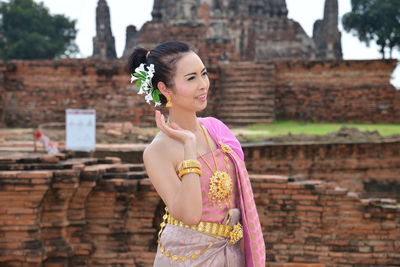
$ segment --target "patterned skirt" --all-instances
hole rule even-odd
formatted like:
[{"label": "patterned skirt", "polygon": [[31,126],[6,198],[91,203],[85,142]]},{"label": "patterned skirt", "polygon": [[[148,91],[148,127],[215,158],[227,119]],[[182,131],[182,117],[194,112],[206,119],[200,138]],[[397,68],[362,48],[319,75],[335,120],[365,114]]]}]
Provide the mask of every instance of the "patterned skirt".
[{"label": "patterned skirt", "polygon": [[[245,266],[244,254],[242,253],[241,246],[242,239],[234,244],[230,244],[228,239],[219,236],[203,233],[193,229],[167,224],[162,232],[160,240],[161,245],[164,247],[165,251],[170,253],[170,258],[160,252],[160,248],[158,248],[153,267],[169,266],[180,267],[188,266],[195,267],[213,266],[214,267],[241,267]],[[180,257],[185,257],[188,259],[184,261],[180,259],[173,259],[171,255],[176,255]],[[202,250],[206,251],[194,259],[190,259],[193,254],[199,254]]]}]

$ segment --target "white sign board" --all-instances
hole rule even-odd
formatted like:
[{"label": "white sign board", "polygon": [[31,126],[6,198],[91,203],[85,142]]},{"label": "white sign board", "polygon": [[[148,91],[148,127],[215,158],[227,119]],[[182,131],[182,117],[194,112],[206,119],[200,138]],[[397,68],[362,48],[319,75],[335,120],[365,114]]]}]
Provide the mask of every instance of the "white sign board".
[{"label": "white sign board", "polygon": [[94,151],[96,143],[96,110],[71,109],[66,109],[66,149],[76,151]]}]

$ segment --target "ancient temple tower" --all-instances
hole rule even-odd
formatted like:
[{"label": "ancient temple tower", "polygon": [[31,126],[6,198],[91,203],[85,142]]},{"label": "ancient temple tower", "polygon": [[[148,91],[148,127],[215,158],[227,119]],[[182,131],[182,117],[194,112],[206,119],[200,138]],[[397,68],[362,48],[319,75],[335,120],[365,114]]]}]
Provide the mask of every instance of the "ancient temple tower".
[{"label": "ancient temple tower", "polygon": [[93,57],[101,58],[106,59],[112,59],[116,57],[115,41],[111,31],[110,14],[109,8],[107,4],[106,0],[99,0],[96,10],[96,35],[93,39]]},{"label": "ancient temple tower", "polygon": [[338,28],[338,0],[326,0],[325,3],[324,14],[324,18],[321,20],[317,20],[314,24],[313,35],[313,39],[316,45],[317,53],[316,51],[317,58],[322,59],[342,59],[341,34]]},{"label": "ancient temple tower", "polygon": [[169,0],[154,0],[152,15],[152,20],[145,23],[141,29],[135,30],[131,27],[127,27],[127,41],[123,56],[128,56],[136,45],[140,45],[149,48],[163,41],[176,39],[188,42],[203,52],[204,57],[213,57],[216,61],[223,60],[267,61],[277,58],[315,58],[315,44],[312,38],[308,36],[299,23],[288,18],[288,12],[285,0],[183,0],[179,1]]}]

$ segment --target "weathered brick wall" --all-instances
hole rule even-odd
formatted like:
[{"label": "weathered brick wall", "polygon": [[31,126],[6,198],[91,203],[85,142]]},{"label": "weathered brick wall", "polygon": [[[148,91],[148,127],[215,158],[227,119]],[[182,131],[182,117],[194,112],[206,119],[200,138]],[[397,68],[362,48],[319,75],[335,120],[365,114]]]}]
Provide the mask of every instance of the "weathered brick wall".
[{"label": "weathered brick wall", "polygon": [[154,256],[156,228],[154,222],[160,199],[144,174],[142,165],[122,164],[115,157],[103,160],[91,159],[67,159],[63,156],[30,156],[0,159],[0,236],[0,266],[116,266],[150,266]]},{"label": "weathered brick wall", "polygon": [[[390,74],[397,62],[392,61],[299,61],[275,62],[275,67],[271,68],[272,63],[256,63],[252,67],[250,62],[235,63],[230,61],[228,69],[224,63],[210,62],[211,92],[207,109],[200,116],[219,116],[217,108],[223,106],[218,103],[230,98],[243,98],[243,103],[250,103],[249,108],[238,114],[238,118],[226,119],[226,124],[235,124],[238,120],[247,121],[239,116],[253,117],[260,121],[269,122],[272,118],[315,121],[333,121],[385,122],[392,123],[400,121],[400,92],[389,84]],[[104,61],[92,59],[63,59],[51,61],[12,61],[6,64],[0,64],[0,91],[2,104],[0,108],[0,122],[12,127],[32,127],[44,122],[64,121],[65,109],[72,108],[96,109],[98,121],[130,121],[139,126],[154,126],[153,107],[145,102],[142,95],[138,95],[129,82],[130,77],[125,68],[126,60],[114,60]],[[227,48],[225,44],[216,43],[212,45],[220,52]],[[265,110],[259,110],[263,105],[255,102],[265,98]],[[231,74],[248,79],[244,82],[240,82]],[[199,47],[200,52],[206,54],[208,46]],[[242,66],[250,64],[246,69]],[[264,65],[265,73],[261,71]]]},{"label": "weathered brick wall", "polygon": [[319,267],[330,266],[397,266],[400,261],[400,205],[396,205],[396,201],[389,199],[360,199],[358,195],[344,188],[328,185],[324,182],[311,180],[292,182],[286,177],[260,176],[252,175],[252,182],[256,203],[259,212],[266,244],[268,266],[274,267],[283,266],[278,262],[293,262],[299,264],[294,266],[303,266],[299,263],[320,263]]},{"label": "weathered brick wall", "polygon": [[276,61],[276,115],[277,119],[308,121],[349,122],[375,122],[400,123],[400,91],[395,89],[390,83],[391,74],[396,66],[397,60],[365,60],[363,61]]},{"label": "weathered brick wall", "polygon": [[[0,265],[9,267],[22,266],[151,266],[155,254],[157,233],[163,209],[160,199],[143,171],[143,165],[121,164],[116,158],[100,159],[68,159],[63,155],[55,156],[31,155],[31,156],[0,157]],[[280,267],[288,266],[286,262],[297,263],[289,266],[298,266],[302,263],[318,263],[317,267],[330,266],[396,266],[400,261],[400,206],[392,199],[363,199],[346,189],[327,184],[323,181],[297,180],[283,176],[263,175],[252,175],[251,179],[256,203],[266,243],[267,266]]]},{"label": "weathered brick wall", "polygon": [[312,143],[274,144],[264,145],[244,145],[243,149],[245,153],[246,161],[246,165],[250,172],[256,174],[274,174],[291,176],[296,175],[308,180],[320,180],[330,183],[332,182],[360,194],[364,197],[385,197],[396,198],[400,203],[400,143],[398,140],[393,142],[369,143],[328,143],[324,144]]},{"label": "weathered brick wall", "polygon": [[151,111],[150,107],[143,101],[143,97],[132,90],[129,81],[130,77],[125,70],[124,62],[117,60],[110,60],[106,61],[87,59],[80,59],[68,60],[64,59],[51,61],[13,61],[7,65],[9,71],[5,74],[6,80],[4,85],[8,100],[4,108],[5,116],[5,123],[9,126],[29,127],[43,122],[64,121],[66,108],[96,108],[98,121],[113,121],[118,120],[150,122],[146,117]]},{"label": "weathered brick wall", "polygon": [[[129,121],[141,126],[154,126],[154,111],[153,106],[145,103],[143,95],[138,95],[130,81],[130,76],[126,69],[126,60],[71,59],[63,59],[61,60],[12,61],[6,65],[0,65],[0,75],[4,76],[3,83],[0,76],[0,88],[4,88],[5,94],[1,94],[0,100],[4,99],[4,106],[0,107],[0,119],[9,127],[31,127],[46,122],[65,122],[65,110],[72,108],[95,109],[97,122],[105,121],[109,122],[124,121]],[[212,110],[212,104],[209,109]]]},{"label": "weathered brick wall", "polygon": [[[314,142],[302,143],[272,144],[242,144],[245,155],[246,166],[250,174],[273,174],[289,176],[297,176],[307,180],[321,180],[328,183],[334,183],[358,193],[363,197],[395,198],[400,202],[400,143],[398,139],[393,141],[362,143],[318,143]],[[122,150],[117,147],[103,145],[97,148],[94,154],[97,157],[115,156],[131,163],[142,163],[142,152],[143,148]],[[88,155],[84,153],[80,156]]]},{"label": "weathered brick wall", "polygon": [[[279,144],[250,144],[243,143],[242,145],[245,155],[246,165],[250,174],[273,174],[289,176],[297,176],[307,180],[320,180],[330,183],[334,183],[358,193],[363,197],[395,198],[400,202],[400,140],[380,142],[323,143],[311,142]],[[95,157],[117,157],[131,163],[142,163],[142,152],[145,146],[137,148],[126,148],[122,149],[118,146],[110,145],[99,145],[94,153]],[[75,153],[76,156],[89,156],[85,151],[81,153]],[[40,145],[39,151],[45,151]]]}]

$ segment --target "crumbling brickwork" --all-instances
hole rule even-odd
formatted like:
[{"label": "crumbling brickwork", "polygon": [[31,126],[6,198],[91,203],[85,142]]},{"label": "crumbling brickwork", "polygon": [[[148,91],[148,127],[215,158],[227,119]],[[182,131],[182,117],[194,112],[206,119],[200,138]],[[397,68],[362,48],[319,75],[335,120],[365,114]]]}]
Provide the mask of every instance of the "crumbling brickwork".
[{"label": "crumbling brickwork", "polygon": [[[250,174],[263,174],[267,173],[288,176],[308,180],[321,180],[327,183],[333,183],[359,194],[363,198],[393,198],[400,202],[400,143],[398,139],[379,141],[375,140],[370,142],[353,140],[348,142],[296,142],[274,143],[242,143],[247,168]],[[100,157],[117,157],[127,162],[136,164],[142,162],[142,154],[146,144],[123,146],[112,144],[98,144],[93,156]],[[76,156],[85,157],[89,155],[86,151],[72,154]],[[12,144],[5,144],[0,150],[11,150]],[[38,151],[46,152],[42,146],[38,146]],[[19,148],[26,151],[27,146]],[[64,150],[63,145],[59,149]]]},{"label": "crumbling brickwork", "polygon": [[258,145],[245,145],[244,149],[246,161],[246,165],[250,172],[256,174],[263,174],[268,173],[292,176],[297,176],[307,180],[321,180],[325,182],[337,184],[359,194],[363,197],[370,197],[393,198],[400,202],[400,143],[397,139],[392,141],[381,142],[324,143],[297,143]]},{"label": "crumbling brickwork", "polygon": [[359,61],[276,61],[276,96],[275,110],[277,119],[305,121],[318,121],[335,122],[400,123],[400,91],[390,84],[391,74],[396,66],[397,60],[361,60]]},{"label": "crumbling brickwork", "polygon": [[[0,158],[0,265],[9,267],[58,266],[152,266],[156,247],[156,237],[163,210],[163,204],[145,174],[142,164],[121,164],[117,158],[95,159],[82,159],[68,158],[64,155],[51,156],[43,155],[17,155]],[[251,175],[251,182],[266,244],[267,266],[281,267],[288,266],[301,266],[306,263],[321,267],[326,266],[368,265],[383,266],[396,266],[400,259],[400,207],[393,199],[363,199],[347,189],[328,184],[323,181],[299,180],[283,176],[265,175]]]},{"label": "crumbling brickwork", "polygon": [[7,100],[3,109],[3,116],[5,124],[9,126],[29,127],[43,122],[56,121],[63,122],[65,118],[65,110],[69,108],[95,108],[98,121],[108,121],[121,120],[148,123],[152,122],[145,115],[152,114],[151,107],[144,102],[142,96],[137,94],[134,87],[129,83],[130,77],[125,68],[124,62],[118,60],[76,59],[65,60],[21,61],[15,61],[7,64],[7,70],[4,74],[5,80],[3,84]]},{"label": "crumbling brickwork", "polygon": [[[274,119],[287,120],[341,122],[367,122],[398,123],[400,119],[400,92],[390,84],[390,76],[396,64],[396,60],[354,61],[277,61],[265,63],[242,62],[233,64],[223,63],[209,66],[211,85],[207,109],[197,115],[219,117],[228,125],[257,123],[261,122],[268,123]],[[121,60],[74,59],[64,59],[51,61],[12,61],[6,64],[0,64],[1,75],[0,86],[5,91],[1,96],[4,105],[0,109],[0,117],[5,125],[13,127],[30,127],[46,122],[63,122],[65,117],[65,109],[73,108],[96,109],[97,121],[102,122],[130,121],[137,126],[155,126],[153,108],[144,101],[143,96],[137,94],[137,89],[129,82],[130,76],[125,68],[126,62]]]}]

